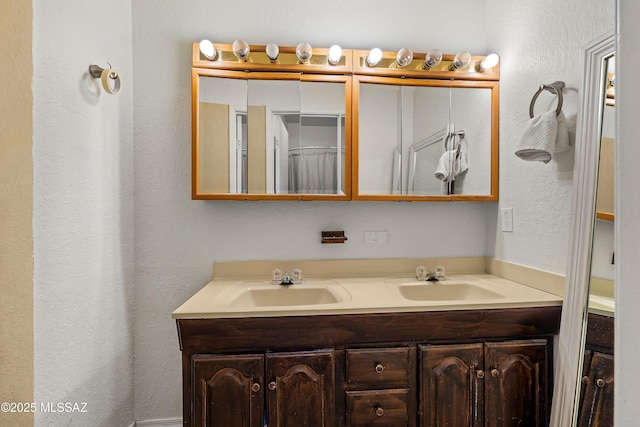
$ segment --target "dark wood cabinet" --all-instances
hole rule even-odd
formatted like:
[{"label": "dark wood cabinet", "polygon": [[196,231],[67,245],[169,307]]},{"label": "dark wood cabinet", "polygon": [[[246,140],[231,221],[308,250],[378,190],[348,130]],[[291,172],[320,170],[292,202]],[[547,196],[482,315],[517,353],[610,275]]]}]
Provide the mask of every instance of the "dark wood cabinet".
[{"label": "dark wood cabinet", "polygon": [[525,341],[493,342],[451,345],[432,345],[420,346],[421,361],[420,388],[421,427],[434,427],[458,425],[471,426],[548,426],[547,405],[548,388],[547,340],[527,340]]},{"label": "dark wood cabinet", "polygon": [[614,318],[593,313],[589,313],[587,330],[586,345],[583,366],[583,375],[577,425],[579,427],[610,427],[614,425],[614,367],[613,344]]},{"label": "dark wood cabinet", "polygon": [[374,426],[398,427],[435,426],[541,426],[547,423],[551,369],[547,362],[551,358],[553,337],[559,330],[560,307],[536,308],[280,317],[267,318],[177,319],[183,363],[183,422],[185,426],[262,427],[266,418],[269,427],[351,427]]},{"label": "dark wood cabinet", "polygon": [[263,427],[265,418],[271,427],[335,427],[335,391],[334,356],[331,350],[250,355],[194,355],[192,359],[193,385],[193,425],[212,427]]},{"label": "dark wood cabinet", "polygon": [[269,427],[335,427],[335,392],[334,355],[332,350],[266,354],[267,399],[268,423]]},{"label": "dark wood cabinet", "polygon": [[485,414],[487,427],[519,426],[546,427],[549,423],[547,410],[549,375],[547,342],[543,340],[532,340],[498,343],[485,343],[485,365],[488,371],[486,376],[485,391]]},{"label": "dark wood cabinet", "polygon": [[421,361],[420,378],[420,427],[451,426],[455,425],[479,427],[484,425],[484,400],[483,344],[472,344],[420,346]]},{"label": "dark wood cabinet", "polygon": [[194,388],[193,397],[193,420],[195,425],[208,426],[243,427],[262,427],[264,415],[264,355],[194,355],[192,361],[193,383]]}]

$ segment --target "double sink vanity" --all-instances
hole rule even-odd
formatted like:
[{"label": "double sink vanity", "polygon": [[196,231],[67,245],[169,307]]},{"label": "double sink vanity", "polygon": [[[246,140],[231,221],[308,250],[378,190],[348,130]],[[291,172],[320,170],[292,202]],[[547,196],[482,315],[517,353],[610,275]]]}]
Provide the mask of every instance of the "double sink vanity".
[{"label": "double sink vanity", "polygon": [[[553,337],[559,330],[562,297],[488,272],[490,263],[480,258],[311,261],[288,262],[269,261],[216,263],[213,280],[172,313],[177,322],[183,365],[183,425],[248,426],[336,426],[519,425],[548,426],[552,384]],[[270,277],[275,268],[285,271],[302,270],[302,282],[291,285],[273,284]],[[415,269],[419,266],[444,265],[447,273],[436,281],[416,280]]]}]

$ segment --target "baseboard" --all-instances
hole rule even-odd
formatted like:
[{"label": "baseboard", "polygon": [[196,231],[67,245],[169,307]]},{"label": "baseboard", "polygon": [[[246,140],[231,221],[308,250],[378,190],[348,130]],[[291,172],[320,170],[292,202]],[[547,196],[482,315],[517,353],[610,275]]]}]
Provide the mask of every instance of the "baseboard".
[{"label": "baseboard", "polygon": [[131,426],[140,427],[183,427],[183,422],[181,418],[172,418],[170,419],[165,419],[147,420],[137,421]]}]

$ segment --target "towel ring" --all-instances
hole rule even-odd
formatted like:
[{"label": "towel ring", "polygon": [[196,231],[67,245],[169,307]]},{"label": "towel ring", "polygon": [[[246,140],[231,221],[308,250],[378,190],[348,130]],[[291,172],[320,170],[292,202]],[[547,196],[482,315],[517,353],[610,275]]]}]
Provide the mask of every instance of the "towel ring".
[{"label": "towel ring", "polygon": [[563,101],[563,97],[562,90],[565,86],[565,83],[562,81],[556,81],[550,84],[544,84],[540,86],[538,90],[534,95],[531,101],[529,112],[530,118],[534,118],[534,106],[537,99],[544,89],[558,96],[558,104],[556,110],[556,116],[559,115],[562,109]]}]

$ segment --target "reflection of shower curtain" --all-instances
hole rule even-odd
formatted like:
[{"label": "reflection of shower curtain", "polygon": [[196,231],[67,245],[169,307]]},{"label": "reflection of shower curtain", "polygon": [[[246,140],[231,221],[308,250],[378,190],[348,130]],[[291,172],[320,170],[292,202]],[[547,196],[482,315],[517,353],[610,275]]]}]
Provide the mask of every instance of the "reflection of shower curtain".
[{"label": "reflection of shower curtain", "polygon": [[336,149],[329,147],[301,147],[289,150],[288,162],[289,166],[289,193],[326,194],[337,194],[337,174]]}]

